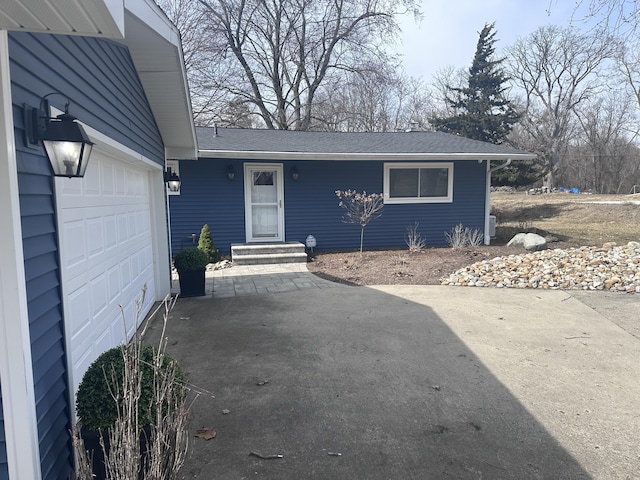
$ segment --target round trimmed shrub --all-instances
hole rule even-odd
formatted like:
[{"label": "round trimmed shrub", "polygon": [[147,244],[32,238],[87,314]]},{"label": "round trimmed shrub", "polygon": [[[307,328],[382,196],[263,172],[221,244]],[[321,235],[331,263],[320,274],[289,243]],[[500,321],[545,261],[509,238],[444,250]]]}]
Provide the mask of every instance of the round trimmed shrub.
[{"label": "round trimmed shrub", "polygon": [[[76,403],[77,413],[82,423],[82,427],[89,430],[102,430],[113,426],[118,418],[118,406],[111,393],[114,382],[121,391],[125,364],[123,355],[128,354],[126,346],[118,346],[104,352],[92,363],[85,373],[78,390]],[[150,346],[142,346],[140,350],[138,370],[142,374],[141,385],[141,397],[138,402],[138,416],[140,425],[152,424],[156,414],[153,404],[154,392],[154,359],[157,350]],[[174,363],[176,368],[174,385],[177,390],[177,395],[186,396],[185,384],[183,372],[175,360],[170,356],[163,354],[162,372]]]},{"label": "round trimmed shrub", "polygon": [[174,265],[178,272],[183,271],[204,270],[209,262],[209,258],[208,255],[197,247],[189,247],[178,252],[174,260]]}]

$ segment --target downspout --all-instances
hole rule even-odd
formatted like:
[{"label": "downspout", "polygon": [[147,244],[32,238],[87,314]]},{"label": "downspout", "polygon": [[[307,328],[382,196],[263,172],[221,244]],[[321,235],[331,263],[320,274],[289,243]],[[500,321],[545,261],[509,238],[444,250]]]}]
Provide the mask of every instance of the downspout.
[{"label": "downspout", "polygon": [[492,172],[497,171],[504,168],[508,166],[512,163],[512,159],[510,158],[508,158],[505,163],[489,169],[489,172],[492,173]]},{"label": "downspout", "polygon": [[490,245],[490,236],[489,232],[490,224],[490,210],[491,174],[510,165],[513,159],[508,158],[504,163],[495,167],[490,168],[490,162],[491,161],[487,160],[486,172],[486,189],[485,210],[484,245]]}]

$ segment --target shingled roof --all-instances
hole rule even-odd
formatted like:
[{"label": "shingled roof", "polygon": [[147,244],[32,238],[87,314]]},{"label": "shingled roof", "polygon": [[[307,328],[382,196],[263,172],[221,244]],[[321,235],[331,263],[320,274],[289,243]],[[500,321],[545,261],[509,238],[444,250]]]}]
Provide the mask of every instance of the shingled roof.
[{"label": "shingled roof", "polygon": [[202,127],[196,128],[200,157],[260,159],[306,158],[335,160],[346,159],[396,159],[426,158],[485,159],[534,159],[535,155],[503,145],[496,145],[441,132],[412,131],[402,132],[360,132],[356,133],[305,131]]}]

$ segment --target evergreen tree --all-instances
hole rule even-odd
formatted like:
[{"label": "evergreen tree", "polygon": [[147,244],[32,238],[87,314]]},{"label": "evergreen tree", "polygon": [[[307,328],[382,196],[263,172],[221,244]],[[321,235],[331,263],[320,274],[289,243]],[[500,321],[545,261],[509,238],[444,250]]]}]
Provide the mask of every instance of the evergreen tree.
[{"label": "evergreen tree", "polygon": [[215,246],[211,235],[210,230],[207,224],[202,227],[199,239],[198,246],[197,248],[201,250],[207,254],[210,263],[216,263],[220,261],[221,257],[219,251]]},{"label": "evergreen tree", "polygon": [[445,99],[455,112],[452,116],[431,118],[430,122],[436,130],[457,134],[469,138],[488,142],[499,145],[511,131],[513,125],[518,121],[519,117],[514,105],[506,97],[506,89],[505,84],[509,79],[500,67],[505,58],[494,59],[496,38],[495,24],[486,24],[480,33],[475,54],[472,65],[469,70],[468,86],[463,88],[448,87],[452,96]]}]

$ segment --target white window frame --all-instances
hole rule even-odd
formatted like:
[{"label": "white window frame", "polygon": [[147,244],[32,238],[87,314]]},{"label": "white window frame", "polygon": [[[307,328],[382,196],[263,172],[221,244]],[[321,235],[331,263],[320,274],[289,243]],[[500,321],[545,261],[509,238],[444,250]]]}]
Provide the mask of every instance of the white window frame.
[{"label": "white window frame", "polygon": [[[172,172],[179,176],[179,161],[177,160],[166,160],[166,167],[167,171],[170,167],[172,170]],[[169,196],[178,195],[180,195],[180,188],[176,191],[172,191],[171,192],[165,182],[165,187],[167,192]]]},{"label": "white window frame", "polygon": [[[421,163],[384,163],[384,178],[383,195],[385,204],[403,204],[426,203],[453,203],[453,184],[454,164],[451,162],[423,162]],[[390,171],[393,169],[441,169],[446,168],[448,172],[447,196],[435,197],[408,197],[394,198],[390,197]]]}]

